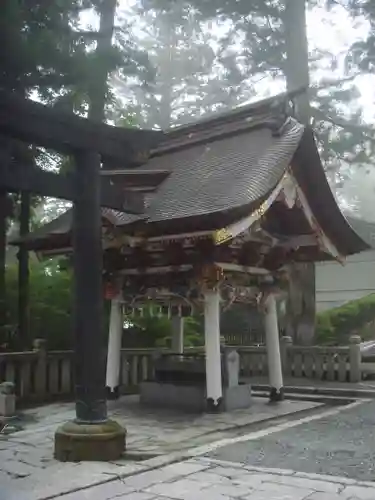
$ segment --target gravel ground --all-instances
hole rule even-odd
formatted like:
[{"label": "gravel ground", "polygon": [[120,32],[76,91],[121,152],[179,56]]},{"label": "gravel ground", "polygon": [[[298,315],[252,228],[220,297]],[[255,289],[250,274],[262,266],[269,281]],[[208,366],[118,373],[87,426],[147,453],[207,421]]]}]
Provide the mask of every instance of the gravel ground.
[{"label": "gravel ground", "polygon": [[274,468],[290,469],[301,472],[327,474],[347,477],[360,480],[375,481],[375,401],[370,401],[350,410],[343,410],[338,416],[325,418],[305,424],[252,441],[238,443],[221,448],[210,454],[209,457],[218,459],[244,463],[255,466]]}]

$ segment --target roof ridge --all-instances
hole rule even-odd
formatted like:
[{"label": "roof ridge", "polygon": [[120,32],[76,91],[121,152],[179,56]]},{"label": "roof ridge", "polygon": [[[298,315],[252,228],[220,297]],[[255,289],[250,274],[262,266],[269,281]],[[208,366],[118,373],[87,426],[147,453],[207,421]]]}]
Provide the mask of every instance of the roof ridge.
[{"label": "roof ridge", "polygon": [[[294,97],[305,91],[305,87],[288,92],[285,92],[257,101],[244,105],[237,106],[229,111],[224,111],[210,116],[206,118],[202,118],[195,122],[185,125],[170,128],[164,131],[166,137],[169,138],[179,136],[185,136],[192,132],[198,131],[202,129],[206,129],[211,125],[216,126],[223,123],[229,123],[233,121],[237,121],[244,118],[248,118],[251,114],[255,115],[260,113],[265,114],[276,114],[275,111],[277,107],[285,106],[288,102],[292,101]],[[285,107],[283,111],[285,112]]]},{"label": "roof ridge", "polygon": [[241,135],[246,132],[260,128],[268,128],[274,136],[282,135],[291,117],[285,114],[274,115],[268,114],[255,117],[242,117],[235,122],[224,124],[219,124],[211,128],[206,128],[201,131],[193,131],[186,135],[171,139],[161,143],[160,146],[151,152],[151,157],[155,157],[203,144],[207,144],[215,141],[233,136]]}]

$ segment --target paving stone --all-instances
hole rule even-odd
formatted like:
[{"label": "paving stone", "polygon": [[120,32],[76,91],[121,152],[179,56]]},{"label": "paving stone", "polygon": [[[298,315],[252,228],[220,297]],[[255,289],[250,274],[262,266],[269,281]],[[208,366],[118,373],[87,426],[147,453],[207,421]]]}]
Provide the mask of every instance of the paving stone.
[{"label": "paving stone", "polygon": [[179,476],[184,476],[197,473],[206,470],[210,468],[210,465],[184,461],[184,462],[177,463],[166,466],[162,469],[164,474],[169,474]]},{"label": "paving stone", "polygon": [[0,464],[1,470],[7,473],[16,478],[21,478],[29,476],[37,471],[37,467],[34,467],[15,460],[7,460]]},{"label": "paving stone", "polygon": [[[294,475],[295,477],[304,478],[322,481],[327,481],[332,483],[336,483],[342,485],[354,485],[358,482],[354,479],[352,479],[345,477],[339,477],[331,475],[324,474],[308,473],[295,472]],[[271,472],[274,469],[270,469]]]},{"label": "paving stone", "polygon": [[[142,492],[134,492],[129,494],[118,496],[120,497],[116,497],[116,500],[154,500],[158,497],[155,497],[154,495]],[[164,496],[162,500],[167,500]]]},{"label": "paving stone", "polygon": [[[29,491],[32,498],[60,494],[75,488],[92,484],[100,478],[107,479],[109,474],[125,474],[129,467],[129,462],[124,459],[112,464],[74,464],[75,470],[72,464],[58,464],[53,457],[53,444],[55,431],[59,424],[74,418],[74,403],[49,405],[24,411],[23,431],[13,434],[5,439],[0,438],[0,464],[7,464],[7,470],[12,466],[13,480],[18,489],[21,482],[25,491]],[[172,452],[178,454],[187,449],[215,441],[220,437],[228,437],[223,431],[230,427],[258,422],[265,418],[292,413],[298,410],[319,407],[318,403],[285,401],[272,408],[263,398],[254,398],[253,408],[222,414],[200,415],[195,416],[171,410],[146,409],[140,406],[138,396],[130,396],[108,403],[108,414],[116,418],[119,423],[125,425],[128,431],[127,440],[128,450],[135,451],[147,450],[158,455]],[[208,470],[207,464],[192,461],[188,463],[176,464],[162,470],[150,472],[148,477],[140,475],[125,479],[131,488],[146,487],[165,481],[170,481]],[[153,462],[154,466],[164,465],[162,460]]]},{"label": "paving stone", "polygon": [[339,484],[325,481],[321,481],[316,479],[300,478],[292,476],[276,476],[270,474],[268,479],[266,482],[288,485],[295,487],[300,487],[306,489],[310,489],[316,491],[334,493],[338,493],[342,489]]},{"label": "paving stone", "polygon": [[122,497],[122,495],[128,495],[130,494],[135,495],[135,489],[126,486],[122,481],[117,480],[102,484],[94,487],[78,491],[61,497],[61,500],[110,500],[114,498]]},{"label": "paving stone", "polygon": [[246,442],[238,442],[210,452],[210,457],[240,463],[245,463],[250,466],[270,468],[280,468],[280,464],[287,469],[308,473],[325,474],[357,480],[372,481],[375,477],[375,434],[373,430],[375,426],[375,401],[371,400],[342,411],[338,414],[325,417]]},{"label": "paving stone", "polygon": [[231,497],[215,492],[211,493],[207,490],[203,490],[199,492],[188,492],[179,497],[174,497],[178,500],[233,500],[233,497]]},{"label": "paving stone", "polygon": [[234,478],[242,475],[247,471],[241,467],[236,468],[232,467],[224,467],[220,466],[218,467],[212,468],[210,469],[210,473],[216,474],[220,476],[223,476],[229,478]]},{"label": "paving stone", "polygon": [[293,491],[288,493],[282,492],[273,492],[271,497],[270,492],[262,491],[255,491],[249,494],[251,495],[242,496],[240,500],[310,500],[308,496],[302,497],[297,494]]},{"label": "paving stone", "polygon": [[202,494],[209,494],[214,497],[215,494],[232,497],[236,498],[238,497],[245,496],[254,491],[255,490],[248,485],[240,485],[232,483],[233,484],[219,484],[210,486],[202,490]]},{"label": "paving stone", "polygon": [[188,494],[193,494],[195,495],[202,491],[203,488],[211,485],[208,483],[204,483],[196,481],[189,479],[183,479],[172,482],[156,484],[145,489],[145,492],[156,494],[154,495],[165,496],[185,500]]},{"label": "paving stone", "polygon": [[137,489],[145,489],[154,484],[165,482],[176,478],[176,474],[172,472],[164,472],[164,469],[159,469],[155,470],[151,470],[151,471],[139,474],[129,477],[123,479],[124,483],[128,486],[133,487]]},{"label": "paving stone", "polygon": [[231,480],[227,477],[208,470],[208,471],[199,472],[191,476],[189,479],[200,482],[204,483],[213,484],[231,484]]},{"label": "paving stone", "polygon": [[341,496],[343,500],[353,500],[358,498],[358,500],[375,500],[375,487],[353,486],[348,486],[341,492]]},{"label": "paving stone", "polygon": [[[343,500],[343,496],[340,494],[324,493],[320,492],[316,492],[307,498],[307,500]],[[353,498],[352,500],[358,500]]]},{"label": "paving stone", "polygon": [[306,488],[307,489],[296,487],[273,483],[266,483],[262,482],[260,486],[256,488],[256,492],[264,492],[268,495],[268,499],[272,498],[274,500],[302,500],[306,498],[313,493],[313,490]]}]

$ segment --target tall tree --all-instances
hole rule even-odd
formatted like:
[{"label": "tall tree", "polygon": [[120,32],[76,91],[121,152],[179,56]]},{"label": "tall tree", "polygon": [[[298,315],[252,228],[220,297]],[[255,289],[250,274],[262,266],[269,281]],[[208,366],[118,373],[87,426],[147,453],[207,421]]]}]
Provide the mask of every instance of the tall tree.
[{"label": "tall tree", "polygon": [[172,125],[185,124],[215,110],[230,109],[253,96],[253,88],[247,84],[246,72],[234,48],[227,46],[224,34],[213,37],[205,23],[201,22],[195,10],[181,2],[159,9],[139,10],[134,13],[138,19],[135,36],[138,45],[144,49],[148,54],[152,70],[151,79],[147,84],[136,83],[130,87],[118,77],[114,77],[113,86],[123,102],[132,102],[134,112],[139,123],[146,126],[159,127],[165,129]]},{"label": "tall tree", "polygon": [[[103,44],[107,32],[113,29],[113,20],[108,25],[108,17],[103,16],[100,33],[95,31],[82,29],[80,25],[80,14],[87,9],[95,9],[101,14],[108,6],[112,9],[115,2],[111,1],[105,2],[98,0],[69,0],[62,2],[49,2],[29,0],[3,0],[0,7],[0,88],[19,93],[26,96],[37,93],[44,102],[64,110],[84,113],[90,100],[94,103],[90,108],[91,117],[102,121],[104,104],[109,95],[108,91],[103,91],[103,74],[121,65],[125,65],[128,72],[133,72],[139,67],[140,61],[129,64],[137,54],[135,50],[124,43],[116,48]],[[20,326],[23,336],[27,335],[28,258],[26,249],[21,248],[19,253],[20,309]],[[4,303],[5,285],[4,277],[5,269],[5,248],[7,221],[10,215],[8,198],[4,193],[0,194],[0,305]],[[23,151],[43,168],[60,167],[61,163],[67,164],[66,159],[50,153],[26,147]],[[28,218],[30,210],[29,196],[23,192],[19,206],[19,212],[21,216],[20,230],[23,234],[28,231]],[[5,324],[5,315],[0,311],[0,324]],[[99,51],[93,51],[97,40]]]},{"label": "tall tree", "polygon": [[[238,51],[243,57],[242,62],[255,79],[257,74],[264,76],[267,83],[278,78],[281,87],[284,81],[288,90],[294,90],[300,87],[309,87],[308,93],[302,94],[297,98],[297,112],[299,120],[304,123],[312,123],[317,136],[319,147],[330,179],[335,183],[342,183],[350,165],[370,162],[374,152],[371,146],[375,133],[363,123],[361,110],[354,104],[358,95],[354,82],[362,67],[373,70],[371,55],[372,40],[371,33],[364,42],[353,46],[346,56],[346,73],[333,77],[317,78],[317,73],[335,72],[338,61],[334,55],[316,50],[309,50],[307,43],[306,24],[306,8],[313,9],[321,8],[336,9],[338,2],[315,0],[265,0],[251,2],[240,0],[234,3],[229,0],[209,0],[205,2],[190,0],[188,4],[193,4],[204,20],[210,19],[215,23],[226,21],[232,27],[229,39],[237,43]],[[288,332],[298,339],[312,341],[315,310],[315,283],[313,266],[293,266],[291,292],[288,304]],[[342,0],[351,13],[355,4],[361,4],[361,11],[357,10],[356,15],[366,12],[369,18],[370,2],[351,2]],[[166,0],[144,0],[145,4],[165,8]]]},{"label": "tall tree", "polygon": [[[72,29],[72,24],[77,21],[79,11],[83,6],[82,2],[76,1],[66,2],[64,6],[54,3],[48,5],[42,2],[4,0],[0,8],[0,88],[26,96],[33,90],[38,90],[47,97],[52,97],[58,90],[74,81],[70,73],[78,70],[79,66],[71,55],[84,55],[82,44]],[[19,253],[19,333],[25,343],[28,335],[27,329],[28,321],[27,307],[29,290],[28,281],[28,254],[25,248],[21,247]],[[10,214],[4,207],[9,206],[10,197],[1,192],[0,233],[0,276],[0,302],[4,304],[5,286],[5,248],[7,225],[7,219]],[[20,231],[23,236],[28,232],[31,199],[29,193],[21,193],[20,202]],[[32,161],[34,155],[27,145],[13,142],[10,154],[16,159]],[[7,320],[2,313],[0,320],[3,326]]]},{"label": "tall tree", "polygon": [[[299,94],[295,100],[297,120],[309,126],[311,119],[310,105],[308,91],[310,78],[309,73],[308,47],[306,27],[306,2],[301,0],[285,0],[285,9],[282,16],[286,51],[285,72],[288,90],[292,91],[301,88],[306,88],[305,92]],[[296,264],[289,266],[290,281],[286,312],[287,314],[286,333],[293,338],[295,342],[309,344],[314,341],[316,308],[315,301],[315,266],[312,262],[308,264]]]}]

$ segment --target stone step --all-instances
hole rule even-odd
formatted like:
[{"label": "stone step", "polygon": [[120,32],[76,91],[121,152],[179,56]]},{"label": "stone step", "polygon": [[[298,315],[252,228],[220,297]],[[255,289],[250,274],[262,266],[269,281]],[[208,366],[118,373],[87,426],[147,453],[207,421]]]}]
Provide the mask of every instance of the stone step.
[{"label": "stone step", "polygon": [[[285,394],[304,394],[330,396],[334,396],[353,399],[360,398],[375,398],[375,387],[370,389],[362,389],[355,387],[354,388],[344,387],[302,386],[285,386],[284,389]],[[265,384],[252,384],[252,390],[264,392],[269,390],[269,386]]]},{"label": "stone step", "polygon": [[[290,400],[295,400],[308,401],[338,406],[345,405],[354,401],[358,397],[351,397],[344,395],[339,395],[319,394],[298,392],[296,393],[289,391],[285,391],[285,399]],[[268,398],[269,394],[268,390],[260,390],[253,386],[252,389],[252,395],[255,397],[264,397]]]}]

